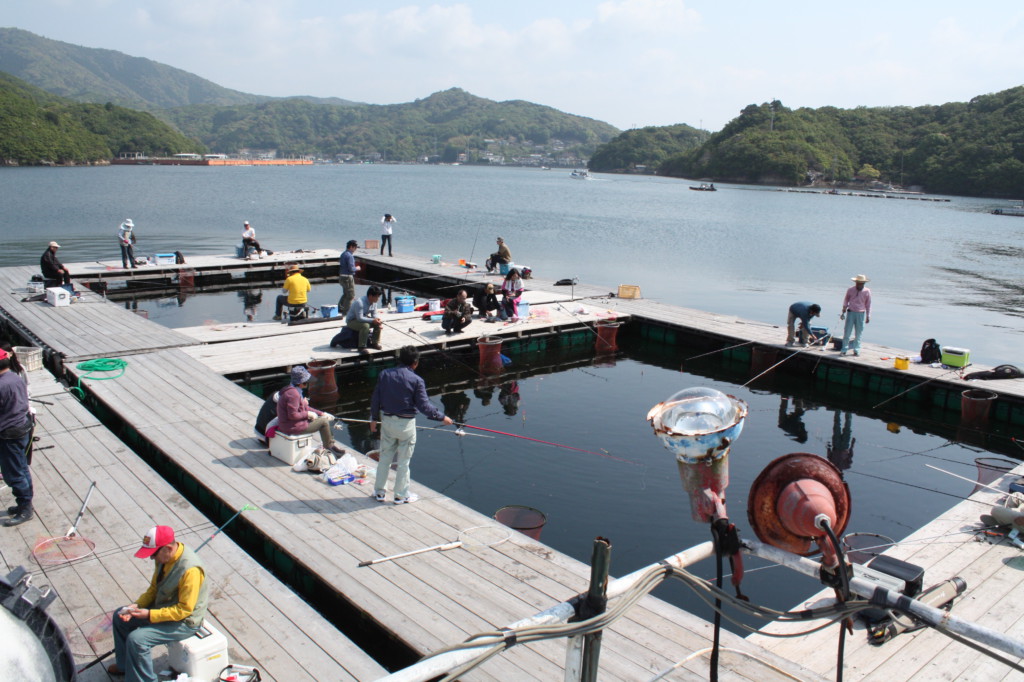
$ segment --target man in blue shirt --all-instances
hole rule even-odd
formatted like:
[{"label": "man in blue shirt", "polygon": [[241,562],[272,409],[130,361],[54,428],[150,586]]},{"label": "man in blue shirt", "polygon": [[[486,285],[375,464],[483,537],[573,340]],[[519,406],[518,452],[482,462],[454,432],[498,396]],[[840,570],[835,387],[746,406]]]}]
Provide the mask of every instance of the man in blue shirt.
[{"label": "man in blue shirt", "polygon": [[815,340],[818,340],[810,332],[810,318],[820,316],[821,310],[820,305],[807,302],[797,302],[792,304],[789,308],[787,323],[787,331],[786,346],[794,346],[795,334],[795,322],[798,318],[801,322],[800,335],[800,344],[806,346],[808,343],[809,336]]},{"label": "man in blue shirt", "polygon": [[358,349],[360,353],[368,353],[367,345],[377,350],[381,350],[380,338],[383,323],[381,319],[377,317],[377,305],[382,293],[381,289],[375,286],[369,286],[366,295],[354,301],[346,313],[346,326],[357,332],[359,336],[358,343]]},{"label": "man in blue shirt", "polygon": [[376,473],[375,500],[385,502],[387,482],[391,464],[397,455],[398,465],[394,488],[394,505],[418,501],[418,495],[409,493],[410,463],[416,440],[416,411],[421,412],[431,419],[449,425],[454,422],[436,408],[428,399],[424,380],[415,373],[419,359],[419,352],[412,346],[403,346],[399,353],[400,366],[382,371],[371,399],[371,413],[370,432],[376,433],[378,420],[381,424],[381,440],[380,455]]},{"label": "man in blue shirt", "polygon": [[344,292],[338,302],[338,316],[345,316],[355,297],[355,283],[354,279],[356,272],[361,268],[355,263],[354,253],[359,246],[355,240],[349,240],[346,246],[346,250],[341,253],[339,264],[339,282]]}]

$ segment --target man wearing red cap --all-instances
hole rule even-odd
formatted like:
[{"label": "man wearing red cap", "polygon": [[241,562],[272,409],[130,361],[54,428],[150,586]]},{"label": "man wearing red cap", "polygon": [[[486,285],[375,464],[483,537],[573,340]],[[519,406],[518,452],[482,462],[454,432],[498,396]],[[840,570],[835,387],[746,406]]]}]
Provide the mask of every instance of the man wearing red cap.
[{"label": "man wearing red cap", "polygon": [[114,612],[113,621],[115,662],[106,669],[113,675],[123,674],[128,682],[156,682],[158,678],[153,669],[151,650],[153,646],[186,639],[194,635],[201,626],[207,610],[208,593],[203,565],[194,551],[175,540],[173,529],[167,526],[157,526],[150,529],[144,537],[142,546],[134,555],[138,558],[152,558],[155,563],[154,573],[148,590],[131,605],[120,608]]}]

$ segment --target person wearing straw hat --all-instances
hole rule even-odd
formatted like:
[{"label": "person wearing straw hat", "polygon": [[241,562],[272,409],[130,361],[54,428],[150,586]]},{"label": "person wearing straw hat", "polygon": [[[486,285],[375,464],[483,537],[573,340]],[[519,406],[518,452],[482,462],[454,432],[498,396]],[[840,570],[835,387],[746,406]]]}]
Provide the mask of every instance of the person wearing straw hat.
[{"label": "person wearing straw hat", "polygon": [[375,500],[382,503],[386,501],[387,485],[391,464],[396,458],[398,466],[394,486],[393,504],[397,505],[415,502],[420,496],[409,492],[410,462],[416,444],[416,413],[421,412],[431,419],[451,426],[453,420],[441,412],[428,399],[424,379],[415,373],[421,355],[415,347],[408,345],[402,347],[399,352],[400,366],[382,371],[371,398],[370,433],[376,433],[379,421],[381,428],[381,440],[380,453],[375,480]]},{"label": "person wearing straw hat", "polygon": [[[863,274],[859,274],[851,278],[854,283],[846,292],[842,306],[840,320],[845,320],[841,354],[845,356],[851,349],[855,356],[860,356],[861,341],[864,325],[870,322],[871,300],[871,290],[864,285],[871,280]],[[851,334],[855,335],[851,345]]]},{"label": "person wearing straw hat", "polygon": [[302,269],[296,262],[286,266],[285,272],[286,278],[282,286],[286,294],[277,296],[274,320],[281,321],[284,304],[295,306],[304,306],[308,300],[308,293],[312,290],[308,279],[301,274]]},{"label": "person wearing straw hat", "polygon": [[158,678],[153,666],[151,651],[152,647],[186,639],[195,635],[203,623],[208,607],[208,585],[205,579],[205,568],[195,551],[176,541],[173,528],[167,526],[156,526],[149,529],[143,539],[141,548],[133,555],[137,558],[151,558],[155,565],[149,587],[133,604],[118,608],[112,616],[115,661],[106,668],[111,675],[124,675],[127,682],[156,682]]},{"label": "person wearing straw hat", "polygon": [[57,251],[61,246],[55,241],[51,241],[41,257],[40,264],[41,271],[46,288],[64,285],[70,286],[71,282],[69,272],[57,257]]},{"label": "person wearing straw hat", "polygon": [[305,366],[294,366],[291,371],[291,383],[279,392],[277,405],[278,431],[291,435],[319,433],[322,446],[338,454],[345,454],[345,448],[335,443],[332,430],[334,417],[310,406],[303,394],[312,376]]},{"label": "person wearing straw hat", "polygon": [[22,524],[33,517],[33,486],[28,455],[28,446],[33,424],[29,412],[28,394],[26,384],[19,375],[12,370],[12,357],[7,351],[0,349],[0,473],[14,495],[15,505],[7,509],[8,518],[3,523],[8,527]]}]

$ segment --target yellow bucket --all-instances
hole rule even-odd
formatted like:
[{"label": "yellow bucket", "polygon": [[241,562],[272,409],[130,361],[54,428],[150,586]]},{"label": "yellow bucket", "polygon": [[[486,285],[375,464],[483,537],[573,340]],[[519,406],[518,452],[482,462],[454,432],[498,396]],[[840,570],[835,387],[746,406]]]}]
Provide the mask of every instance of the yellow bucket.
[{"label": "yellow bucket", "polygon": [[909,357],[896,357],[894,365],[896,369],[901,370],[905,370],[909,369]]}]

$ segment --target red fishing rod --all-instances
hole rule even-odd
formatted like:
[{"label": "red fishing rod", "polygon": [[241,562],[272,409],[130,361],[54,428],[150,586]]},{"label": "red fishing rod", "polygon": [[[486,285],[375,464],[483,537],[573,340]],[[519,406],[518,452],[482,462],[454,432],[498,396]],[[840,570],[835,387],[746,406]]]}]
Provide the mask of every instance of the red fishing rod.
[{"label": "red fishing rod", "polygon": [[639,463],[613,456],[607,453],[596,452],[580,448],[516,434],[462,423],[456,423],[457,428],[468,428],[521,439],[580,452],[596,455],[617,461],[634,465]]}]

